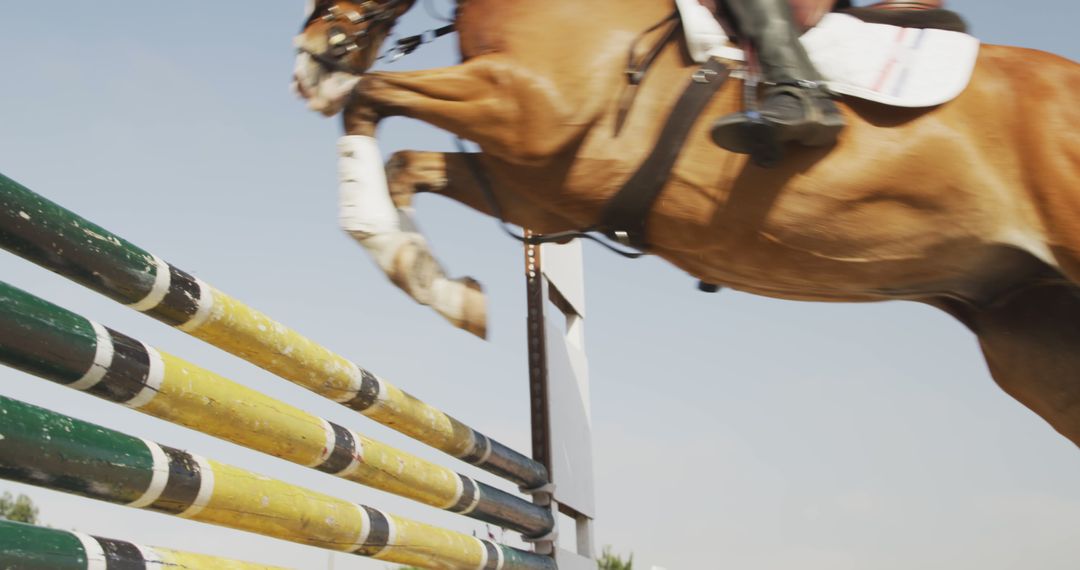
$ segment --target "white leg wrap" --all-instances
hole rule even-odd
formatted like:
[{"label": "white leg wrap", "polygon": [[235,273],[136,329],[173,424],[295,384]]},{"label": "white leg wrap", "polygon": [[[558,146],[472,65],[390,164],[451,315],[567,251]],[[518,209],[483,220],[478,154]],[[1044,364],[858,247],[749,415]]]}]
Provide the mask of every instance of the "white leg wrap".
[{"label": "white leg wrap", "polygon": [[483,337],[486,332],[486,313],[484,297],[478,286],[469,279],[450,280],[432,254],[426,240],[417,230],[408,210],[396,208],[391,199],[381,154],[374,138],[365,136],[344,136],[338,143],[339,155],[340,205],[339,220],[340,226],[363,246],[392,281],[419,303],[430,306],[458,327]]},{"label": "white leg wrap", "polygon": [[366,236],[400,231],[399,215],[391,200],[382,158],[377,143],[372,136],[342,136],[338,141],[340,190],[339,195],[340,212],[339,219],[341,227],[358,239]]}]

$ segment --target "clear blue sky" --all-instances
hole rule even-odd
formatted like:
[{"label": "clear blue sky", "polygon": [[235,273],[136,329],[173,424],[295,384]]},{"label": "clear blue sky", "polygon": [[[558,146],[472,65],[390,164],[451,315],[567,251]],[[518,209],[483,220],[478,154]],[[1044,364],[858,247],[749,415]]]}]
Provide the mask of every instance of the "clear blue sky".
[{"label": "clear blue sky", "polygon": [[[1080,451],[993,385],[971,334],[944,315],[914,304],[836,305],[782,302],[724,291],[720,296],[696,293],[692,279],[656,260],[627,262],[589,246],[586,250],[590,349],[599,499],[598,542],[635,555],[636,567],[837,570],[1010,570],[1075,570],[1080,556]],[[419,200],[420,221],[452,273],[474,275],[490,292],[492,341],[483,343],[455,330],[396,291],[336,226],[336,122],[308,113],[287,89],[302,2],[5,2],[0,14],[4,85],[0,93],[0,171],[186,269],[517,448],[528,447],[522,268],[519,247],[500,234],[491,220],[436,197]],[[418,454],[445,461],[397,434],[7,254],[0,254],[2,279],[246,384]],[[408,516],[470,531],[478,525],[382,493],[340,482],[2,368],[1,393]],[[141,542],[306,568],[326,568],[327,556],[320,551],[2,482],[0,488],[27,493],[42,506],[46,524]],[[950,4],[967,15],[982,40],[1044,49],[1080,60],[1080,5],[1071,0],[1030,3],[958,0]],[[450,149],[449,136],[414,122],[392,119],[381,128],[382,149]],[[394,67],[424,67],[453,63],[453,39],[446,39]],[[432,23],[419,6],[398,30],[417,33]],[[334,568],[385,568],[390,565],[337,555]]]}]

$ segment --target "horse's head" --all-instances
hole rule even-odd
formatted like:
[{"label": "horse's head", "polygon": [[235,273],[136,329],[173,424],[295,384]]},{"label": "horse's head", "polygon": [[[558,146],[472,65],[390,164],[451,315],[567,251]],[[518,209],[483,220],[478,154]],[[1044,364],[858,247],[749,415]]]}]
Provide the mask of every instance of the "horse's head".
[{"label": "horse's head", "polygon": [[412,6],[416,0],[307,0],[307,17],[302,30],[294,42],[299,51],[294,72],[294,89],[309,102],[309,107],[330,116],[339,112],[362,74],[374,64],[379,49],[391,30],[396,20]]}]

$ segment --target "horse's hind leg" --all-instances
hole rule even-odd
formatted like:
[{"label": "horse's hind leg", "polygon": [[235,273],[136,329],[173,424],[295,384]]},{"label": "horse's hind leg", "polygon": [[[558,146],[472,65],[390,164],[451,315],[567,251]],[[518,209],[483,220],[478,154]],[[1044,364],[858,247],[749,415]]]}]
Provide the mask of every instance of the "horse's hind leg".
[{"label": "horse's hind leg", "polygon": [[[392,200],[397,208],[411,208],[414,195],[418,193],[429,193],[444,196],[490,216],[502,215],[504,220],[540,233],[558,231],[576,227],[575,223],[547,210],[548,204],[537,203],[524,193],[510,191],[513,185],[505,182],[505,176],[500,176],[503,168],[493,160],[478,153],[474,154],[406,150],[394,153],[386,164],[387,179]],[[481,176],[489,180],[492,197],[487,196],[481,186]]]},{"label": "horse's hind leg", "polygon": [[967,308],[952,312],[965,321],[978,337],[993,378],[1008,393],[1035,412],[1071,441],[1080,447],[1080,288],[1070,283],[1034,285],[1010,295],[991,306],[977,309]]}]

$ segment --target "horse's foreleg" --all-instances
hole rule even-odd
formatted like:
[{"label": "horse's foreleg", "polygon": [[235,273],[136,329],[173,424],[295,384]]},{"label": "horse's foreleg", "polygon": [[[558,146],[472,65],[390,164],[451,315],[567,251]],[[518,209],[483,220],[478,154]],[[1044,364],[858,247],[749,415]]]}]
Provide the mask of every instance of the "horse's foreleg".
[{"label": "horse's foreleg", "polygon": [[563,94],[542,74],[526,72],[497,54],[478,57],[456,66],[400,73],[369,73],[362,78],[356,90],[355,99],[346,110],[347,118],[354,113],[381,116],[405,116],[420,120],[477,142],[485,151],[512,163],[533,164],[550,158],[579,138],[591,124],[592,117],[599,113],[599,104],[586,102],[585,94]]},{"label": "horse's foreleg", "polygon": [[[471,278],[449,279],[413,222],[411,209],[401,190],[397,191],[398,205],[394,204],[379,150],[372,137],[354,135],[342,137],[339,143],[340,211],[340,226],[367,250],[391,281],[419,303],[430,306],[457,327],[482,337],[486,336],[486,306],[481,287]],[[444,184],[438,172],[427,170],[427,179],[436,185]],[[390,168],[391,180],[402,177],[400,169]],[[401,188],[401,182],[395,182],[394,187]]]},{"label": "horse's foreleg", "polygon": [[1080,289],[1071,284],[1048,284],[1026,288],[989,307],[960,311],[962,318],[976,333],[994,379],[1004,390],[1040,416],[1071,441],[1080,447]]},{"label": "horse's foreleg", "polygon": [[[538,74],[527,74],[497,55],[479,57],[457,66],[405,73],[374,73],[363,76],[344,115],[346,135],[341,141],[342,226],[368,250],[392,281],[420,303],[430,305],[457,326],[483,336],[486,317],[480,286],[470,279],[448,280],[412,221],[405,197],[411,193],[403,179],[410,176],[426,180],[425,184],[486,213],[494,213],[483,200],[471,176],[459,174],[468,170],[463,160],[455,155],[428,154],[415,168],[391,170],[398,206],[394,206],[381,164],[376,168],[379,153],[374,141],[375,124],[383,117],[397,115],[419,119],[479,143],[487,154],[498,155],[501,167],[512,171],[512,166],[543,162],[578,138],[590,122],[576,120],[586,107],[565,100]],[[540,231],[557,224],[571,227],[564,219],[554,222],[539,214],[547,210],[507,197],[501,203],[509,220]]]},{"label": "horse's foreleg", "polygon": [[[361,136],[346,136],[340,142],[341,210],[340,221],[343,229],[367,249],[391,281],[419,303],[430,306],[456,326],[482,337],[486,335],[486,310],[481,286],[471,278],[449,279],[435,258],[413,219],[412,200],[417,192],[430,192],[458,201],[485,214],[495,215],[494,204],[480,188],[477,175],[466,155],[458,153],[403,151],[394,154],[384,169],[373,138]],[[571,227],[571,222],[553,214],[521,195],[503,191],[496,197],[500,211],[510,222],[539,231]],[[482,161],[477,154],[473,160]]]}]

